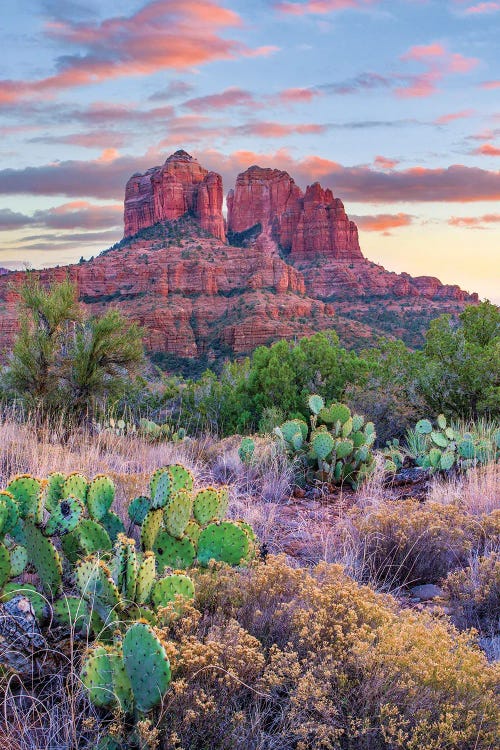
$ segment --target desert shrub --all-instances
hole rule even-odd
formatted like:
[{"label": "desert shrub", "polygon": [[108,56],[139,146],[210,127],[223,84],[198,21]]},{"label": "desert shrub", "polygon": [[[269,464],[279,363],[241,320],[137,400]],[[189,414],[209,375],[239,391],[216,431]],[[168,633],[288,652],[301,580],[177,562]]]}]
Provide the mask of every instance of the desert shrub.
[{"label": "desert shrub", "polygon": [[484,556],[474,556],[466,568],[449,574],[442,585],[449,596],[455,619],[460,627],[475,627],[483,633],[488,635],[498,633],[500,629],[500,555],[498,551],[494,551]]},{"label": "desert shrub", "polygon": [[456,750],[485,749],[494,745],[498,724],[495,691],[499,668],[489,664],[467,634],[459,634],[452,626],[424,614],[397,610],[394,599],[382,596],[348,578],[339,566],[322,564],[312,571],[291,568],[282,557],[271,557],[245,571],[231,573],[220,565],[196,576],[198,614],[192,611],[176,624],[170,657],[174,676],[165,706],[168,726],[163,747],[167,750],[180,748],[222,750],[232,748],[296,750],[344,749],[357,750],[436,750],[446,747]]},{"label": "desert shrub", "polygon": [[344,543],[350,551],[360,576],[364,579],[388,586],[396,586],[440,581],[451,571],[466,564],[470,554],[483,550],[485,544],[493,535],[498,534],[496,512],[489,516],[475,517],[456,505],[444,505],[433,502],[422,503],[417,500],[411,499],[395,503],[384,501],[372,509],[353,508],[343,527]]}]

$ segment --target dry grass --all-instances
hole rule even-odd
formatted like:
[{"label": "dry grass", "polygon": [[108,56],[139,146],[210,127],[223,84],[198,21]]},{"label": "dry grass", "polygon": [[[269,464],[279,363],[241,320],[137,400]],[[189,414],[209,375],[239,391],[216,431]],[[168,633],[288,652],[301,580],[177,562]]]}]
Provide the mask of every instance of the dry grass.
[{"label": "dry grass", "polygon": [[458,505],[472,515],[481,515],[491,512],[500,507],[500,464],[490,463],[485,466],[451,480],[437,478],[432,484],[429,495],[429,500],[443,504],[454,504]]}]

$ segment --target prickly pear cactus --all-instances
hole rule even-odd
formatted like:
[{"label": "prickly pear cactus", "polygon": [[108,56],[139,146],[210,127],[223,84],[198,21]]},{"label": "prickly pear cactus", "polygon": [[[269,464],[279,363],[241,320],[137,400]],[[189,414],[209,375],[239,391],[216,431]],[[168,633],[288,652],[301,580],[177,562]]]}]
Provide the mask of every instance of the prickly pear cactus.
[{"label": "prickly pear cactus", "polygon": [[149,497],[145,496],[139,496],[132,500],[127,510],[130,521],[134,524],[141,526],[148,512],[151,508],[151,502]]},{"label": "prickly pear cactus", "polygon": [[141,545],[144,550],[149,550],[153,548],[156,538],[162,527],[163,523],[163,510],[160,508],[156,509],[152,509],[147,513],[141,528]]},{"label": "prickly pear cactus", "polygon": [[312,412],[309,429],[306,423],[300,420],[289,420],[274,430],[288,453],[302,464],[306,478],[313,478],[339,484],[347,482],[356,488],[371,472],[374,462],[371,447],[376,439],[376,435],[373,423],[364,424],[364,418],[359,415],[352,415],[348,407],[340,403],[335,403],[325,406],[323,400],[317,395],[309,397],[309,406]]},{"label": "prickly pear cactus", "polygon": [[172,491],[173,480],[168,468],[162,468],[154,472],[150,480],[151,506],[154,509],[162,508],[166,506],[170,498]]},{"label": "prickly pear cactus", "polygon": [[186,490],[187,492],[191,492],[193,488],[194,480],[192,473],[190,471],[180,464],[173,464],[168,466],[168,469],[171,477],[172,485],[171,492],[175,493],[181,490]]},{"label": "prickly pear cactus", "polygon": [[45,507],[50,513],[63,497],[63,486],[66,479],[65,475],[59,472],[53,472],[47,476],[47,484],[45,490]]},{"label": "prickly pear cactus", "polygon": [[92,557],[87,557],[77,563],[75,570],[75,577],[77,585],[82,595],[90,604],[91,608],[95,608],[100,617],[106,622],[112,622],[117,619],[117,612],[121,605],[121,601],[118,590],[112,578],[111,573],[103,561]]},{"label": "prickly pear cactus", "polygon": [[129,628],[123,640],[123,658],[125,669],[131,685],[136,708],[140,711],[147,712],[160,703],[169,686],[171,678],[170,664],[164,648],[152,629],[144,623],[136,623]]},{"label": "prickly pear cactus", "polygon": [[62,491],[63,497],[74,496],[78,498],[84,503],[86,503],[88,487],[88,480],[84,475],[78,472],[74,472],[67,477],[62,487]]},{"label": "prickly pear cactus", "polygon": [[42,586],[45,591],[54,595],[60,590],[62,583],[62,564],[60,556],[58,552],[52,543],[33,522],[25,520],[24,525],[24,533],[26,541],[26,548],[29,560],[35,567],[41,582]]},{"label": "prickly pear cactus", "polygon": [[177,539],[173,537],[166,531],[160,531],[157,536],[153,548],[157,562],[159,572],[161,573],[165,567],[185,569],[192,565],[196,556],[196,551],[193,543],[189,537],[185,536],[181,539]]},{"label": "prickly pear cactus", "polygon": [[250,540],[245,530],[235,523],[228,521],[209,524],[201,533],[198,542],[197,559],[202,566],[206,566],[212,558],[217,561],[225,562],[231,565],[237,565],[247,560],[250,549]]},{"label": "prickly pear cactus", "polygon": [[28,557],[26,548],[20,545],[16,545],[9,550],[10,557],[11,575],[12,578],[19,576],[23,573],[28,562]]},{"label": "prickly pear cactus", "polygon": [[91,700],[98,707],[110,707],[118,704],[122,711],[127,712],[131,709],[133,702],[132,688],[127,674],[122,656],[117,648],[107,647],[98,645],[88,653],[83,664],[82,673],[82,682],[87,689]]},{"label": "prickly pear cactus", "polygon": [[107,533],[113,543],[119,534],[125,532],[125,528],[123,523],[121,519],[117,514],[112,511],[109,511],[103,515],[100,520],[100,523]]},{"label": "prickly pear cactus", "polygon": [[238,454],[241,461],[245,464],[251,464],[255,449],[255,443],[253,439],[249,437],[244,437],[241,442],[238,450]]},{"label": "prickly pear cactus", "polygon": [[90,517],[101,522],[104,517],[108,513],[115,498],[115,487],[113,481],[107,476],[101,474],[96,476],[88,486],[87,495],[87,505]]},{"label": "prickly pear cactus", "polygon": [[194,499],[193,506],[193,513],[195,518],[202,526],[219,517],[220,507],[220,497],[217,489],[211,487],[198,491]]},{"label": "prickly pear cactus", "polygon": [[60,536],[69,532],[76,528],[84,509],[82,501],[73,495],[68,497],[53,504],[53,509],[49,519],[45,527],[44,532],[47,536],[55,535]]},{"label": "prickly pear cactus", "polygon": [[171,602],[175,602],[176,597],[180,596],[185,600],[192,600],[195,594],[195,590],[193,581],[187,575],[176,573],[166,576],[155,583],[152,593],[152,601],[156,608],[165,607]]},{"label": "prickly pear cactus", "polygon": [[75,563],[79,557],[89,555],[100,551],[104,552],[112,549],[112,542],[106,530],[97,522],[91,519],[82,519],[72,532],[64,535],[61,539],[61,545],[65,555],[71,563]]},{"label": "prickly pear cactus", "polygon": [[164,510],[163,519],[164,526],[169,534],[179,539],[183,536],[185,530],[191,516],[193,505],[193,500],[189,492],[185,490],[180,490],[173,494],[168,504]]},{"label": "prickly pear cactus", "polygon": [[5,545],[0,542],[0,591],[8,581],[11,576],[11,564],[9,551]]},{"label": "prickly pear cactus", "polygon": [[28,474],[23,475],[19,475],[9,482],[6,489],[15,499],[18,505],[19,512],[19,516],[24,519],[29,519],[37,522],[41,521],[43,510],[43,504],[41,498],[42,485],[40,481]]},{"label": "prickly pear cactus", "polygon": [[156,561],[154,553],[151,551],[146,551],[140,564],[137,574],[137,582],[135,596],[135,600],[139,605],[144,604],[148,601],[154,584],[156,579]]}]

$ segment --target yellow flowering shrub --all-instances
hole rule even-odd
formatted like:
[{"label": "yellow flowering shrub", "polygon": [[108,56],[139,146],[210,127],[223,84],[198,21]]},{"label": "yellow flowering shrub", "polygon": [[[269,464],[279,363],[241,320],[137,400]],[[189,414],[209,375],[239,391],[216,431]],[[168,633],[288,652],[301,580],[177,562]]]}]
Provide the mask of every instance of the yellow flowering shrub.
[{"label": "yellow flowering shrub", "polygon": [[469,633],[461,634],[445,620],[409,610],[400,610],[394,599],[353,582],[338,565],[320,564],[312,571],[290,567],[283,556],[270,557],[246,570],[237,571],[218,565],[195,574],[197,594],[195,605],[202,610],[201,616],[194,616],[188,611],[164,634],[172,640],[173,680],[163,706],[167,730],[161,746],[165,750],[214,750],[278,748],[282,750],[444,750],[492,750],[500,732],[498,702],[499,667],[488,663]]}]

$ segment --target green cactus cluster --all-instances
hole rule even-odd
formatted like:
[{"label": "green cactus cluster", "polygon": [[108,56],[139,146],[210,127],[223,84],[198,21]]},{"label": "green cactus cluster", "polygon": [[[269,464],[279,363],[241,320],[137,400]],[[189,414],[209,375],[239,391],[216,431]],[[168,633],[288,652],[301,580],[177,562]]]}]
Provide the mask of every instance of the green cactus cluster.
[{"label": "green cactus cluster", "polygon": [[43,480],[27,474],[14,477],[0,493],[0,590],[10,579],[21,575],[28,563],[37,571],[44,594],[56,596],[62,588],[63,565],[65,560],[71,565],[80,557],[96,551],[111,550],[113,541],[119,533],[124,531],[123,523],[111,509],[115,496],[115,488],[111,478],[99,474],[90,482],[83,474],[75,472],[67,476],[55,471]]},{"label": "green cactus cluster", "polygon": [[[112,510],[116,490],[110,477],[98,474],[91,482],[81,473],[66,475],[57,472],[42,480],[26,475],[15,477],[0,494],[0,601],[6,601],[20,594],[29,599],[40,625],[59,628],[61,633],[78,634],[79,642],[91,644],[83,656],[81,677],[91,699],[98,707],[116,710],[129,717],[123,726],[128,728],[120,739],[105,738],[103,746],[120,750],[137,746],[136,721],[159,705],[169,686],[171,671],[163,638],[169,625],[182,614],[187,602],[195,600],[195,585],[185,570],[193,565],[207,566],[211,560],[237,565],[251,561],[257,548],[257,540],[251,527],[243,521],[226,521],[229,499],[227,487],[195,489],[192,473],[178,463],[156,470],[150,478],[149,494],[135,498],[128,508],[131,525],[140,541],[126,535],[123,523]],[[28,564],[38,574],[39,586],[16,581]]]},{"label": "green cactus cluster", "polygon": [[487,437],[478,435],[471,432],[460,430],[448,424],[445,416],[441,413],[434,424],[428,419],[422,419],[417,422],[408,442],[410,446],[408,453],[416,465],[434,472],[454,470],[465,471],[476,466],[500,461],[500,428]]},{"label": "green cactus cluster", "polygon": [[143,418],[139,422],[139,427],[138,432],[143,438],[150,442],[172,442],[176,443],[182,441],[187,437],[185,428],[181,427],[176,429],[167,423],[159,424],[151,420]]},{"label": "green cactus cluster", "polygon": [[211,558],[232,565],[248,562],[255,552],[255,541],[242,522],[225,520],[229,502],[229,495],[226,486],[218,489],[211,487],[194,491],[192,474],[181,465],[171,465],[157,470],[152,476],[150,482],[150,496],[141,496],[134,499],[127,510],[132,523],[141,527],[140,535],[142,550],[153,550],[160,571],[166,568],[186,569],[197,562],[201,565],[207,565]]},{"label": "green cactus cluster", "polygon": [[339,403],[332,403],[327,406],[321,396],[314,394],[308,397],[308,406],[311,413],[309,425],[303,419],[291,419],[275,429],[276,434],[290,455],[299,459],[306,468],[308,474],[319,480],[335,484],[347,483],[356,489],[373,469],[374,461],[372,448],[376,437],[375,428],[372,422],[365,422],[364,417],[352,414],[346,405]]}]

